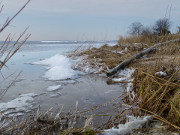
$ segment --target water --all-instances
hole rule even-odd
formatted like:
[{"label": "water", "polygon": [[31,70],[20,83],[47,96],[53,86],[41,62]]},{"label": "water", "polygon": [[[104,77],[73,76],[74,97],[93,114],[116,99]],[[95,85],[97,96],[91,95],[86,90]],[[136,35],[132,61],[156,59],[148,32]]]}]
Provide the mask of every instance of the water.
[{"label": "water", "polygon": [[81,41],[65,41],[53,42],[55,41],[50,42],[36,41],[30,41],[25,44],[22,47],[11,59],[7,64],[8,65],[8,69],[6,68],[3,69],[2,72],[4,76],[10,75],[11,73],[16,72],[23,71],[23,74],[22,74],[25,78],[29,78],[31,77],[34,79],[39,77],[39,75],[43,73],[45,69],[39,66],[32,66],[25,63],[30,63],[38,61],[42,59],[48,58],[53,56],[56,54],[64,54],[80,47],[84,49],[91,47],[99,47],[103,45],[104,44],[108,43],[109,45],[113,45],[117,43],[117,41],[107,41],[103,42]]},{"label": "water", "polygon": [[[105,102],[121,94],[120,87],[116,85],[107,85],[106,83],[107,79],[105,77],[101,77],[97,75],[83,75],[78,78],[67,83],[64,81],[52,81],[44,79],[43,76],[47,69],[41,66],[28,64],[28,63],[32,63],[40,60],[48,58],[57,54],[64,54],[75,49],[80,46],[86,48],[90,47],[88,46],[99,47],[105,43],[109,43],[111,45],[116,44],[116,41],[109,42],[94,42],[80,41],[82,42],[75,41],[71,41],[47,42],[49,41],[41,42],[38,41],[34,42],[27,42],[12,58],[7,64],[8,68],[3,68],[2,72],[5,77],[15,72],[10,78],[1,85],[1,87],[6,87],[10,81],[12,81],[21,70],[22,72],[12,87],[7,90],[6,94],[2,98],[0,102],[5,103],[17,98],[22,94],[33,93],[37,95],[34,99],[33,105],[35,109],[39,104],[45,112],[48,108],[54,107],[54,111],[56,111],[63,105],[67,106],[64,108],[68,109],[71,105],[75,105],[75,102],[78,101],[82,109],[87,109],[94,106]],[[48,92],[45,90],[50,86],[54,85],[62,85],[62,88],[56,91]],[[0,80],[3,80],[2,75]]]}]

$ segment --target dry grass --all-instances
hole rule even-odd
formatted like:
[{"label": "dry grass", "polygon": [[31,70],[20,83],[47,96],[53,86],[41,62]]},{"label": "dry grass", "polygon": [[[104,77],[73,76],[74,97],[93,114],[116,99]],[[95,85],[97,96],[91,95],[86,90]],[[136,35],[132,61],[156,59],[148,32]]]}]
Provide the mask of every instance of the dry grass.
[{"label": "dry grass", "polygon": [[118,45],[123,46],[125,45],[128,46],[126,45],[131,46],[135,44],[133,43],[139,43],[143,46],[141,47],[145,47],[153,45],[153,44],[167,41],[176,39],[180,38],[180,34],[168,34],[170,35],[160,36],[152,35],[132,36],[124,37],[120,36],[118,41]]},{"label": "dry grass", "polygon": [[[39,113],[39,110],[34,116],[30,116],[26,121],[21,121],[19,125],[19,123],[11,121],[11,125],[6,125],[2,128],[0,128],[1,133],[8,134],[8,133],[15,134],[25,134],[29,135],[40,134],[73,134],[86,135],[91,134],[93,135],[100,132],[104,129],[110,128],[124,122],[126,114],[134,113],[134,111],[138,108],[142,110],[156,118],[170,125],[175,128],[179,126],[180,117],[179,113],[180,107],[180,99],[179,70],[176,70],[176,66],[180,67],[179,58],[179,44],[170,44],[165,47],[160,48],[148,55],[146,59],[137,60],[136,62],[131,65],[131,67],[137,68],[136,72],[134,75],[135,79],[133,83],[134,83],[134,91],[136,91],[136,97],[134,101],[129,102],[130,106],[123,110],[122,104],[118,103],[116,110],[118,114],[111,115],[107,115],[109,117],[109,120],[98,127],[94,128],[82,125],[78,129],[78,122],[85,123],[85,117],[87,118],[85,114],[93,111],[120,98],[121,96],[101,105],[82,111],[75,109],[75,112],[62,113],[62,110],[55,116],[48,112],[44,114]],[[75,51],[76,56],[86,55],[90,59],[100,59],[95,62],[104,63],[104,67],[112,68],[127,58],[142,50],[143,48],[141,45],[123,46],[118,45],[114,46],[109,46],[105,45],[100,48],[95,48],[89,49],[85,51]],[[167,73],[167,76],[159,76],[155,75],[155,72],[162,71]],[[140,115],[143,113],[138,111],[136,115]],[[106,116],[106,114],[105,113],[99,116],[102,117],[102,115]],[[134,106],[138,104],[138,107]],[[103,71],[104,73],[107,69]]]},{"label": "dry grass", "polygon": [[[102,68],[99,73],[103,73],[108,72],[108,70],[113,68],[119,64],[123,61],[137,53],[148,47],[153,45],[154,44],[159,42],[163,42],[169,40],[180,38],[180,35],[176,34],[177,35],[157,36],[152,36],[152,35],[147,37],[143,36],[138,36],[140,37],[135,36],[125,37],[120,37],[117,45],[113,46],[109,46],[106,44],[99,48],[89,48],[91,49],[77,51],[77,50],[70,55],[73,55],[73,53],[78,56],[86,56],[85,60],[88,61],[89,64],[93,66],[94,64],[94,68],[97,68],[97,64],[94,63],[101,63],[99,64],[99,68]],[[158,59],[163,56],[166,57],[170,55],[171,59],[172,59],[172,56],[179,57],[178,53],[180,48],[179,44],[175,43],[177,44],[169,44],[151,52],[151,54],[148,54],[148,59],[145,60],[147,61],[151,61],[151,60],[155,61],[155,59]]]},{"label": "dry grass", "polygon": [[[99,48],[95,48],[89,49],[80,53],[80,56],[87,56],[87,61],[91,61],[95,59],[98,60],[99,63],[103,64],[103,69],[100,73],[104,72],[104,73],[108,71],[108,70],[113,68],[120,63],[129,57],[135,54],[143,49],[144,48],[132,46],[121,46],[117,45],[113,46],[103,45],[103,46]],[[92,65],[95,63],[91,63]]]},{"label": "dry grass", "polygon": [[[136,93],[136,97],[134,101],[129,103],[138,104],[140,109],[149,113],[158,119],[177,129],[180,129],[179,124],[180,126],[180,65],[180,43],[171,43],[156,49],[142,59],[138,59],[129,66],[137,69],[134,75],[135,79],[133,83],[134,83],[134,90]],[[124,60],[130,57],[145,48],[147,48],[155,43],[162,42],[166,41],[180,38],[179,34],[174,35],[160,36],[150,36],[146,37],[142,36],[136,37],[120,37],[118,45],[112,46],[105,45],[100,48],[93,48],[86,51],[81,52],[80,55],[88,55],[87,60],[94,59],[99,59],[99,62],[105,64],[105,69],[111,69],[118,65]],[[156,74],[155,73],[160,71],[166,72],[167,76],[164,76]],[[102,71],[107,73],[107,70]],[[140,115],[141,113],[137,114]]]},{"label": "dry grass", "polygon": [[[134,83],[134,91],[136,92],[137,96],[134,102],[139,104],[139,107],[145,110],[152,112],[160,117],[164,120],[168,121],[169,123],[168,124],[178,129],[180,129],[179,124],[180,126],[180,68],[179,70],[180,64],[180,44],[178,43],[176,44],[169,44],[160,48],[156,50],[153,54],[147,55],[147,58],[139,60],[138,60],[131,66],[137,69],[134,75],[135,78]],[[156,73],[160,71],[162,71],[168,75],[165,76]]]},{"label": "dry grass", "polygon": [[135,100],[136,104],[137,102],[139,103],[139,107],[152,112],[158,115],[167,120],[171,123],[178,126],[180,125],[180,97],[180,85],[179,81],[180,79],[179,77],[180,71],[173,71],[173,69],[167,69],[170,71],[166,71],[169,75],[165,77],[162,78],[161,76],[155,76],[154,74],[150,74],[139,69],[138,70],[135,75],[134,86],[134,91],[136,91],[137,96]]}]

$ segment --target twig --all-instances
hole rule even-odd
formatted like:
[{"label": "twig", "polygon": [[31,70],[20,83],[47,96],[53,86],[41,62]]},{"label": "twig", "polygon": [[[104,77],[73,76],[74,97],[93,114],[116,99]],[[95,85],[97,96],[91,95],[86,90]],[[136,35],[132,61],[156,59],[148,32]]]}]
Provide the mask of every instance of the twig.
[{"label": "twig", "polygon": [[24,9],[31,0],[28,0],[22,8],[10,19],[8,18],[5,23],[0,30],[0,33],[6,28],[17,15]]}]

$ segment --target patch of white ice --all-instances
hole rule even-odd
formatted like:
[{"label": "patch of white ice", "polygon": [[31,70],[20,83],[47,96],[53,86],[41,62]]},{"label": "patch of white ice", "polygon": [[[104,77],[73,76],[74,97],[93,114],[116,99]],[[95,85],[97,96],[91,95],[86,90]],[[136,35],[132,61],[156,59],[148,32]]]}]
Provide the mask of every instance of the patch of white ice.
[{"label": "patch of white ice", "polygon": [[22,111],[23,113],[31,111],[32,107],[33,107],[34,97],[36,96],[38,96],[33,93],[27,93],[29,94],[25,94],[19,95],[21,96],[13,100],[6,103],[0,103],[0,110],[4,115],[11,116],[17,116],[22,115]]},{"label": "patch of white ice", "polygon": [[123,55],[125,53],[122,51],[118,51],[120,52],[116,51],[112,51],[112,52]]},{"label": "patch of white ice", "polygon": [[177,66],[173,69],[175,69],[175,71],[179,70],[179,67]]},{"label": "patch of white ice", "polygon": [[56,81],[63,84],[75,84],[77,82],[74,80],[62,80],[60,81]]},{"label": "patch of white ice", "polygon": [[53,85],[55,86],[50,86],[45,90],[50,91],[55,91],[63,87],[60,85]]},{"label": "patch of white ice", "polygon": [[125,70],[121,70],[119,74],[120,77],[118,78],[113,78],[112,80],[116,82],[125,81],[132,81],[132,74],[134,73],[135,69],[123,69]]},{"label": "patch of white ice", "polygon": [[132,133],[134,129],[138,129],[143,127],[146,122],[149,122],[147,121],[151,119],[151,117],[150,116],[138,117],[137,118],[133,116],[128,116],[128,121],[124,124],[120,124],[119,123],[118,128],[114,128],[114,127],[111,129],[105,130],[105,133],[103,134],[108,135],[125,135],[130,134]]},{"label": "patch of white ice", "polygon": [[92,73],[98,73],[104,70],[104,65],[103,63],[99,63],[99,59],[95,59],[97,58],[90,60],[89,59],[88,61],[87,56],[81,56],[83,57],[79,57],[76,62],[73,66],[75,66],[72,68],[77,69],[84,72],[89,74]]},{"label": "patch of white ice", "polygon": [[53,94],[49,96],[52,98],[57,97],[62,95],[59,93],[55,93],[57,94]]},{"label": "patch of white ice", "polygon": [[127,46],[124,51],[127,52],[128,50]]},{"label": "patch of white ice", "polygon": [[32,63],[34,64],[41,65],[46,67],[48,69],[44,76],[46,78],[49,80],[60,80],[69,79],[73,79],[77,78],[80,73],[79,71],[76,71],[72,69],[72,64],[73,66],[74,61],[70,59],[65,56],[57,54],[57,55],[54,56],[44,60],[37,62]]},{"label": "patch of white ice", "polygon": [[155,75],[161,76],[165,76],[163,77],[167,76],[167,73],[166,73],[162,71],[158,71],[160,72],[156,72]]}]

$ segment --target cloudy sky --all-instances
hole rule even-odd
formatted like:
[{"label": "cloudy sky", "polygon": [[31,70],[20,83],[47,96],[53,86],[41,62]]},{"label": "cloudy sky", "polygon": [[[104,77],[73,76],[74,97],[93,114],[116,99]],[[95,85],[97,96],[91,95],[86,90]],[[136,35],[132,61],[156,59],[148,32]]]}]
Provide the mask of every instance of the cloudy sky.
[{"label": "cloudy sky", "polygon": [[[17,35],[21,32],[28,26],[30,26],[29,31],[32,35],[30,40],[109,40],[118,39],[119,35],[127,35],[129,25],[133,22],[140,22],[144,25],[153,25],[155,21],[166,16],[166,17],[170,17],[172,25],[171,31],[176,32],[176,28],[180,23],[180,0],[32,0],[29,4],[21,13],[1,35],[0,40],[8,34],[9,32],[13,34]],[[1,22],[3,22],[6,17],[11,16],[28,0],[3,0],[4,7],[3,11],[0,16]]]}]

